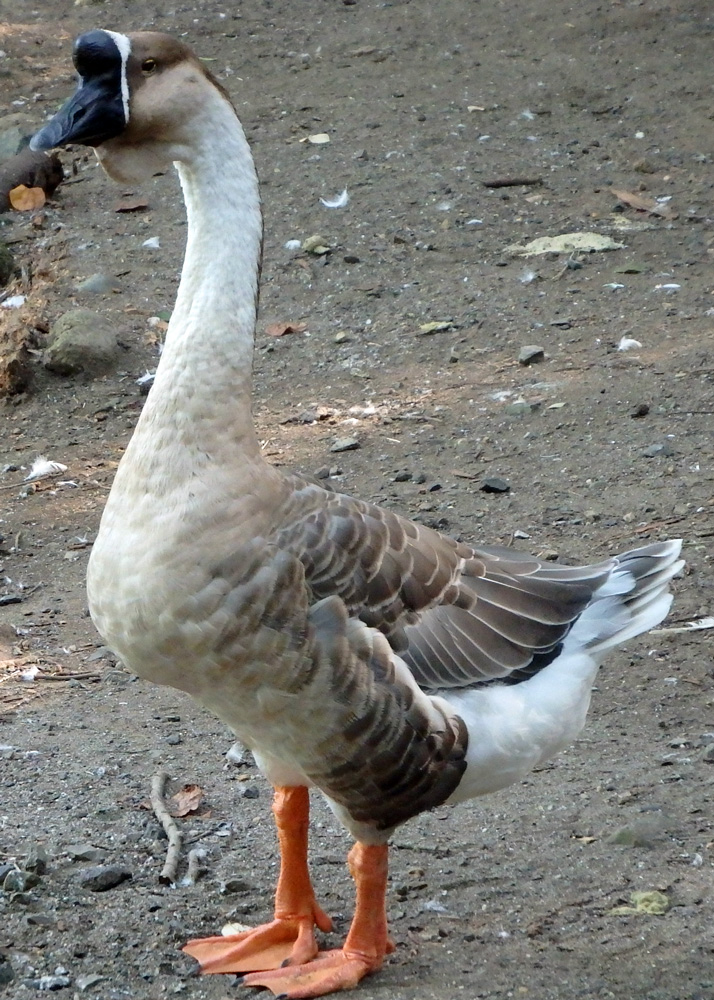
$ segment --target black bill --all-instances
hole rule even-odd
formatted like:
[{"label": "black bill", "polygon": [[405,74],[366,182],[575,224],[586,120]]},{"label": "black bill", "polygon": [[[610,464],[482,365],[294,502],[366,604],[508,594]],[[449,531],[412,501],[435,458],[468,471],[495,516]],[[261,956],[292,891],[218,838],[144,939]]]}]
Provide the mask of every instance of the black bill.
[{"label": "black bill", "polygon": [[75,43],[73,61],[79,75],[78,89],[73,96],[47,124],[33,136],[30,145],[33,150],[47,150],[72,143],[95,147],[120,134],[128,124],[128,95],[126,79],[126,58],[112,34],[102,30],[94,30],[79,37]]}]

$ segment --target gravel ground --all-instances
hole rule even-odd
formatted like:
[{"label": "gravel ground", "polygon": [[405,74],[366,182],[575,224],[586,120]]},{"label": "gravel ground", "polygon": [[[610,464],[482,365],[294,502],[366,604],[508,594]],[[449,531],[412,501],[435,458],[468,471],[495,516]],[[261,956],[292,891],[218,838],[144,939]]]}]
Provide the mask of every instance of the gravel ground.
[{"label": "gravel ground", "polygon": [[[306,0],[142,6],[110,0],[95,6],[17,0],[0,23],[0,134],[13,114],[36,126],[72,91],[71,38],[88,27],[155,28],[183,34],[231,91],[257,157],[267,221],[262,301],[255,365],[256,421],[272,462],[332,478],[339,489],[379,502],[455,535],[576,560],[595,559],[648,540],[683,535],[688,564],[668,627],[713,613],[712,282],[711,9],[703,2],[548,3]],[[28,295],[20,315],[35,337],[32,386],[0,408],[0,587],[0,864],[18,872],[0,895],[0,990],[19,1000],[44,989],[107,1000],[238,996],[231,977],[196,978],[179,945],[232,919],[250,923],[269,918],[276,871],[269,788],[250,761],[229,763],[230,734],[181,694],[132,679],[101,645],[86,613],[85,563],[113,472],[145,398],[136,379],[155,368],[162,326],[175,294],[185,229],[176,180],[168,174],[142,192],[116,190],[82,149],[62,154],[68,180],[40,213],[0,215],[0,230],[25,274],[11,289]],[[397,832],[392,859],[389,909],[397,950],[381,973],[358,988],[364,1000],[487,997],[705,1000],[714,988],[712,889],[714,700],[711,630],[645,636],[610,658],[598,682],[589,725],[577,744],[519,786],[458,808],[441,808]],[[193,783],[204,791],[199,812],[179,820],[187,841],[205,850],[203,877],[193,886],[159,883],[167,842],[147,803],[152,776],[163,768],[172,776],[171,792]],[[42,348],[61,314],[75,307],[92,309],[121,343],[107,374],[60,377],[42,367]],[[319,899],[336,920],[335,944],[346,931],[354,900],[344,861],[349,842],[319,800],[315,802],[312,858]],[[624,245],[613,251],[518,257],[508,247],[570,232],[597,233]],[[665,893],[667,913],[612,913],[640,891]],[[21,487],[38,453],[69,466],[60,478]],[[86,869],[115,865],[116,886],[99,891]],[[331,250],[318,255],[284,245],[313,235]],[[117,213],[121,197],[145,199],[146,208]],[[344,209],[323,206],[345,188],[351,199]],[[529,366],[517,360],[529,344],[543,349]],[[99,273],[108,292],[77,287]],[[271,337],[273,324],[294,324],[298,331]],[[356,438],[357,449],[330,450],[343,438]],[[646,199],[653,211],[633,209],[631,195]],[[495,477],[507,491],[482,490]],[[618,351],[623,336],[640,345]]]}]

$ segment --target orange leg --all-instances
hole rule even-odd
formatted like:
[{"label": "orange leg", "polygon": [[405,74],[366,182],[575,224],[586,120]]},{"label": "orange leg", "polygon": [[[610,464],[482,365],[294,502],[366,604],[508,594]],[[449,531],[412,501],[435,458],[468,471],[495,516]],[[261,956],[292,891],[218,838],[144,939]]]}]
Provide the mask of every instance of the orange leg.
[{"label": "orange leg", "polygon": [[386,954],[395,949],[388,936],[386,913],[387,859],[388,845],[373,846],[356,843],[349,855],[349,867],[356,884],[356,902],[354,918],[343,948],[319,953],[314,961],[266,972],[249,974],[243,978],[243,985],[268,987],[276,996],[297,1000],[322,996],[329,993],[354,987],[365,976],[381,967]]},{"label": "orange leg", "polygon": [[202,973],[220,973],[278,969],[283,963],[302,964],[312,959],[319,953],[314,933],[315,924],[320,930],[330,931],[333,923],[316,902],[308,870],[307,853],[309,814],[309,795],[307,787],[279,787],[275,789],[273,808],[278,834],[281,859],[281,868],[276,892],[274,921],[237,935],[217,936],[189,941],[182,949],[200,962]]}]

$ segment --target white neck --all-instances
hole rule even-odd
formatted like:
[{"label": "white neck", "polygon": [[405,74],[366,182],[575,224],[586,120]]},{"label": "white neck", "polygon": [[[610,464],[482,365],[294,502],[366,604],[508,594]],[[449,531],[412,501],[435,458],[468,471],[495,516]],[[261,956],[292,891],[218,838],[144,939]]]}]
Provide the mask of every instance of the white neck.
[{"label": "white neck", "polygon": [[[262,223],[257,176],[249,148],[240,124],[228,101],[212,88],[215,98],[207,102],[204,115],[192,125],[191,142],[186,144],[176,164],[187,208],[188,237],[179,290],[158,371],[126,457],[142,463],[147,477],[156,472],[175,481],[191,469],[235,458],[237,450],[246,459],[259,458],[260,451],[252,420],[251,375],[262,237]],[[156,444],[165,441],[163,463],[172,466],[158,470]],[[153,457],[141,447],[148,436]]]}]

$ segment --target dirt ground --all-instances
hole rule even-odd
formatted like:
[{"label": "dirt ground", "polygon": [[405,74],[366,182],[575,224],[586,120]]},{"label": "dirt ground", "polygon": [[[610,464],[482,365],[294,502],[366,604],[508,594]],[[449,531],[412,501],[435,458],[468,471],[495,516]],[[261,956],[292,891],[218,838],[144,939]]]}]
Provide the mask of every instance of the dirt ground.
[{"label": "dirt ground", "polygon": [[[331,470],[337,488],[394,508],[457,536],[590,561],[648,540],[683,535],[688,565],[667,627],[713,613],[714,233],[711,60],[714,14],[707,0],[611,2],[269,0],[188,5],[17,1],[2,4],[0,117],[25,111],[38,125],[72,91],[71,37],[93,26],[180,32],[229,88],[251,140],[262,180],[266,227],[262,298],[255,364],[255,416],[271,462],[313,474]],[[62,378],[43,369],[39,343],[32,388],[0,408],[0,632],[0,864],[23,864],[39,843],[48,852],[47,871],[22,893],[0,892],[0,979],[8,997],[29,998],[41,987],[102,999],[241,996],[231,977],[195,978],[179,943],[233,921],[268,919],[277,865],[268,786],[250,762],[228,763],[230,733],[181,694],[132,679],[101,645],[86,612],[85,564],[113,473],[145,397],[136,379],[156,367],[161,326],[149,322],[171,311],[186,229],[175,177],[167,175],[143,191],[147,209],[117,214],[119,196],[84,149],[62,154],[68,179],[34,223],[20,212],[0,217],[0,232],[22,265],[28,322],[50,324],[75,305],[93,309],[114,324],[122,346],[120,362],[107,376]],[[577,744],[521,785],[475,803],[422,816],[394,836],[389,907],[397,953],[358,992],[365,1000],[479,997],[704,1000],[714,991],[714,678],[711,631],[652,633],[611,657],[600,675],[588,727]],[[204,877],[193,886],[164,887],[158,881],[167,843],[146,804],[151,777],[165,767],[175,788],[194,782],[205,792],[202,813],[180,820],[187,841],[206,850]],[[335,945],[349,924],[353,887],[343,864],[349,840],[317,799],[311,851],[319,900],[336,919]],[[517,258],[507,247],[576,230],[607,235],[625,245],[611,252]],[[98,862],[123,866],[133,877],[102,893],[88,890],[81,874]],[[611,913],[642,889],[665,892],[671,906],[664,915]],[[27,489],[21,481],[37,454],[68,465],[61,477]],[[75,286],[97,271],[115,280],[116,290],[88,296]],[[321,257],[284,246],[315,234],[331,249]],[[541,345],[545,359],[528,367],[517,363],[520,349]],[[654,212],[630,208],[611,189],[648,198]],[[308,325],[277,339],[264,331],[275,322]],[[510,484],[510,492],[484,493],[483,479],[496,476]],[[340,210],[321,205],[347,188],[351,203]],[[357,437],[356,450],[330,452],[336,438]],[[515,179],[541,182],[493,188],[489,182]],[[622,336],[642,345],[617,351]],[[324,132],[328,145],[303,141]]]}]

